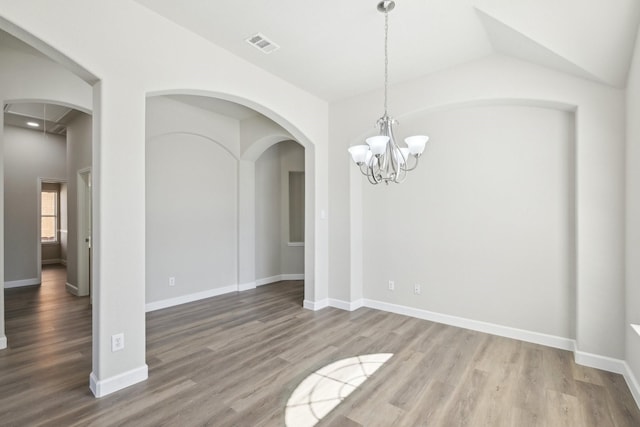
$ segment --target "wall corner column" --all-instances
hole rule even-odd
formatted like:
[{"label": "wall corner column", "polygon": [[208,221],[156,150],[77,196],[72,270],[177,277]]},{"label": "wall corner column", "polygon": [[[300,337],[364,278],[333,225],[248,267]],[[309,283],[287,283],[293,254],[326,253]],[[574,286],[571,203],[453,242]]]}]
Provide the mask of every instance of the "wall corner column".
[{"label": "wall corner column", "polygon": [[[101,397],[146,379],[149,371],[145,362],[146,335],[145,328],[145,94],[135,82],[125,84],[126,79],[116,81],[101,81],[94,85],[93,161],[93,272],[93,370],[90,377],[90,388],[97,397]],[[124,334],[124,349],[112,351],[112,335]]]},{"label": "wall corner column", "polygon": [[238,222],[239,226],[238,235],[238,290],[241,291],[251,289],[256,287],[255,253],[256,249],[255,244],[256,235],[255,226],[255,161],[240,160],[238,172],[238,186],[239,190],[238,201]]},{"label": "wall corner column", "polygon": [[[4,174],[4,114],[0,114],[0,196],[0,242],[2,243],[0,246],[0,326],[0,349],[5,349],[7,346],[7,339],[5,333],[5,314],[4,291],[4,257],[5,253],[4,246]],[[4,101],[0,99],[0,106],[4,106]]]}]

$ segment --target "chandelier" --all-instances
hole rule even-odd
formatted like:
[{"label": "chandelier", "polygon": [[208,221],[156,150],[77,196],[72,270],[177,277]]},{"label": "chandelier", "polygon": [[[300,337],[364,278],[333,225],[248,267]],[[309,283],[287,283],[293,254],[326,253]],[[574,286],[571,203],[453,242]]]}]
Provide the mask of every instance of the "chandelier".
[{"label": "chandelier", "polygon": [[405,180],[408,172],[416,169],[419,157],[423,152],[429,137],[424,135],[411,136],[405,139],[406,148],[399,146],[395,139],[393,132],[393,126],[399,123],[387,114],[388,64],[388,13],[394,9],[395,1],[381,1],[377,6],[377,10],[385,14],[385,40],[384,44],[385,64],[384,87],[384,115],[376,121],[380,134],[366,139],[366,144],[351,146],[348,150],[353,160],[360,169],[361,173],[366,176],[371,184],[378,184],[382,182],[389,185],[389,182],[400,183]]}]

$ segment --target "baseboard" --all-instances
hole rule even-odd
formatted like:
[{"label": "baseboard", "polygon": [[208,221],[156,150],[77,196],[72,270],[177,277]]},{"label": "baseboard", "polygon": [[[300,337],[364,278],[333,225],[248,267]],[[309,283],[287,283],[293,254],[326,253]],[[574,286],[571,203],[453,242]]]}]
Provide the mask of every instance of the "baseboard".
[{"label": "baseboard", "polygon": [[256,287],[256,282],[249,282],[251,283],[239,284],[237,290],[240,292],[248,290],[255,289]]},{"label": "baseboard", "polygon": [[60,261],[60,265],[61,264],[65,266],[67,266],[67,260],[65,259],[61,259]]},{"label": "baseboard", "polygon": [[148,378],[148,367],[145,363],[143,366],[103,380],[98,380],[92,371],[90,375],[90,389],[96,398],[100,398],[145,380]]},{"label": "baseboard", "polygon": [[277,275],[265,278],[259,279],[255,281],[256,286],[261,286],[281,281],[304,280],[304,274],[280,274],[282,275]]},{"label": "baseboard", "polygon": [[364,301],[365,300],[361,299],[351,302],[340,300],[329,298],[328,303],[329,306],[337,308],[348,311],[354,311],[364,306]]},{"label": "baseboard", "polygon": [[32,278],[34,279],[28,279],[12,281],[6,281],[4,284],[4,289],[13,288],[28,286],[40,285],[41,281],[37,278]]},{"label": "baseboard", "polygon": [[78,287],[67,282],[66,285],[66,290],[70,293],[76,296],[78,296],[79,292]]},{"label": "baseboard", "polygon": [[303,306],[304,308],[309,310],[316,311],[320,310],[329,306],[329,302],[328,298],[323,300],[317,301],[304,300],[303,302]]},{"label": "baseboard", "polygon": [[149,312],[175,306],[200,300],[238,291],[238,285],[232,285],[224,287],[212,289],[200,292],[180,296],[173,298],[153,302],[145,304],[145,311]]},{"label": "baseboard", "polygon": [[[59,259],[50,259],[46,260],[41,260],[41,265],[47,265],[58,264],[62,264],[63,260]],[[66,266],[66,261],[65,264]]]},{"label": "baseboard", "polygon": [[625,360],[624,364],[625,368],[625,372],[623,375],[627,384],[636,403],[640,409],[640,385],[627,362]]},{"label": "baseboard", "polygon": [[571,351],[575,350],[575,340],[511,327],[438,313],[369,299],[364,299],[364,306],[367,307],[435,322],[477,331],[547,346],[561,349]]},{"label": "baseboard", "polygon": [[0,350],[2,349],[6,349],[7,347],[7,340],[6,336],[0,336]]},{"label": "baseboard", "polygon": [[583,352],[576,349],[574,352],[574,359],[577,364],[623,375],[627,374],[628,368],[625,361],[596,354]]}]

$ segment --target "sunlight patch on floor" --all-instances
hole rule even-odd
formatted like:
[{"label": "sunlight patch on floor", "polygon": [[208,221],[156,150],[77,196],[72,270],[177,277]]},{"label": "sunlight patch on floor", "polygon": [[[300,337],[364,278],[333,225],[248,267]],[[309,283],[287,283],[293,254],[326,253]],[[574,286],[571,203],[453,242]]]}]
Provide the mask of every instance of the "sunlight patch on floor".
[{"label": "sunlight patch on floor", "polygon": [[337,361],[318,370],[304,379],[293,392],[287,403],[285,413],[285,423],[287,427],[312,427],[369,378],[386,362],[394,355],[389,353],[362,355]]}]

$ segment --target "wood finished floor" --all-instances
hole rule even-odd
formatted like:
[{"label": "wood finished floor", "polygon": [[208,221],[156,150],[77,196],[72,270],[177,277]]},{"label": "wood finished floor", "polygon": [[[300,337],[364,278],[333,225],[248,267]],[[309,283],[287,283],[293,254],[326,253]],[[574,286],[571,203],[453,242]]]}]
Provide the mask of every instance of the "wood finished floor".
[{"label": "wood finished floor", "polygon": [[284,426],[284,408],[292,391],[308,374],[334,361],[361,354],[388,352],[396,354],[317,426],[595,426],[640,426],[640,414],[622,376],[574,365],[572,353],[365,308],[350,313],[330,308],[315,313],[301,308],[303,290],[300,282],[282,282],[242,293],[226,295],[147,314],[147,356],[150,378],[145,382],[98,400],[88,390],[88,377],[91,370],[91,313],[87,298],[77,298],[65,293],[65,269],[55,267],[44,270],[42,287],[6,290],[6,328],[10,349],[0,351],[0,426]]}]

